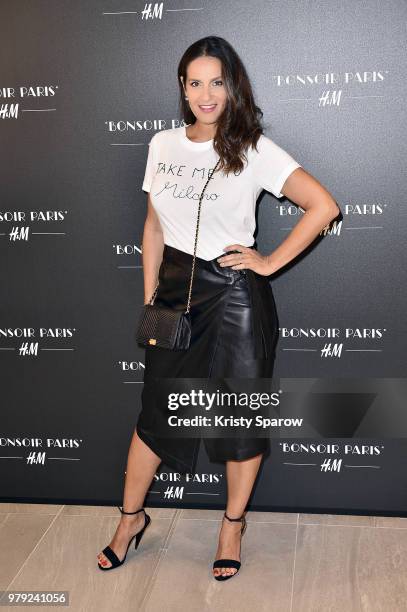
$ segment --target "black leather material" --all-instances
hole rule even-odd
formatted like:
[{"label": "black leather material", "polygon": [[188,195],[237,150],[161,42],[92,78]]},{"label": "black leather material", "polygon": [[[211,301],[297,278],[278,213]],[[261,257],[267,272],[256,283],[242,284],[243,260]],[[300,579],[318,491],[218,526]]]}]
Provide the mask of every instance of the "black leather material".
[{"label": "black leather material", "polygon": [[[151,382],[161,377],[178,378],[240,377],[247,378],[272,377],[276,345],[278,337],[278,320],[273,294],[268,278],[249,270],[234,270],[229,266],[221,267],[216,258],[208,261],[197,257],[192,291],[191,310],[192,333],[190,347],[185,351],[172,351],[157,347],[146,347],[145,353],[144,383]],[[170,468],[182,473],[194,471],[201,438],[158,438],[154,431],[154,412],[161,409],[156,403],[148,385],[144,384],[142,395],[142,408],[136,427],[139,436]],[[155,303],[181,310],[186,308],[192,260],[192,255],[165,244],[159,275],[159,285]],[[210,460],[217,462],[246,459],[268,450],[270,441],[266,438],[202,438]]]}]

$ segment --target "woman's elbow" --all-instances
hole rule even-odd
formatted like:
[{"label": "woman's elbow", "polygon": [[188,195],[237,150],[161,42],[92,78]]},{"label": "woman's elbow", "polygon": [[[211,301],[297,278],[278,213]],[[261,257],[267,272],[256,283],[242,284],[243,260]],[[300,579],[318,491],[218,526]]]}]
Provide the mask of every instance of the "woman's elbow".
[{"label": "woman's elbow", "polygon": [[306,210],[312,210],[322,218],[323,218],[325,223],[329,223],[337,217],[340,212],[339,208],[334,200],[330,198],[317,198],[302,207]]},{"label": "woman's elbow", "polygon": [[339,214],[340,213],[340,209],[336,203],[335,200],[333,200],[329,202],[328,207],[328,213],[330,217],[330,221],[334,220]]}]

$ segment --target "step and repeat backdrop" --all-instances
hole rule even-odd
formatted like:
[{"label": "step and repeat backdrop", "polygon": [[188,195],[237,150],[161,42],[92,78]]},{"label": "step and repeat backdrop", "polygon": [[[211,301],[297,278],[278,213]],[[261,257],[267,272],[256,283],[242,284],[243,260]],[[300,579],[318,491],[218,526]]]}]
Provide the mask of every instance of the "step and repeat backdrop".
[{"label": "step and repeat backdrop", "polygon": [[[143,301],[142,236],[148,198],[141,188],[150,139],[157,131],[184,125],[178,111],[177,63],[187,46],[208,34],[222,36],[234,46],[248,69],[266,133],[330,191],[342,213],[300,257],[270,278],[277,305],[280,331],[274,375],[289,379],[399,380],[402,390],[406,367],[406,92],[405,28],[407,5],[403,0],[283,2],[228,0],[176,0],[146,3],[138,0],[49,0],[23,1],[2,0],[0,7],[0,241],[2,268],[0,319],[1,394],[0,457],[1,501],[89,504],[121,504],[128,448],[141,406],[145,355],[134,336]],[[324,429],[302,440],[292,437],[271,439],[271,451],[262,465],[250,503],[251,509],[297,511],[407,514],[406,433],[392,407],[375,413],[374,403],[365,396],[349,415],[345,401],[343,437]],[[222,508],[226,501],[225,465],[210,462],[201,443],[195,474],[178,474],[162,463],[148,492],[147,506]],[[258,202],[257,249],[270,253],[286,236],[304,212],[288,200],[263,191]],[[399,415],[405,414],[402,400]]]}]

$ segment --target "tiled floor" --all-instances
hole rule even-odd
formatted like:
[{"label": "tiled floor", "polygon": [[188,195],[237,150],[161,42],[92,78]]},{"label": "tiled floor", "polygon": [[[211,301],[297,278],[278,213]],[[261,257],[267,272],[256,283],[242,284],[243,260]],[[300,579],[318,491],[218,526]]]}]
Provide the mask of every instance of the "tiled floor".
[{"label": "tiled floor", "polygon": [[[211,566],[215,552],[222,511],[159,509],[147,509],[153,520],[136,552],[130,547],[125,565],[110,572],[101,572],[96,565],[96,555],[110,540],[120,515],[116,507],[68,506],[28,504],[0,504],[0,589],[17,590],[70,591],[70,607],[53,606],[52,609],[89,612],[118,611],[175,612],[186,611],[237,612],[241,611],[300,612],[400,612],[407,611],[407,518],[252,512],[247,513],[248,526],[242,540],[242,568],[237,576],[224,583],[212,579]],[[8,606],[4,610],[28,610],[21,606]]]}]

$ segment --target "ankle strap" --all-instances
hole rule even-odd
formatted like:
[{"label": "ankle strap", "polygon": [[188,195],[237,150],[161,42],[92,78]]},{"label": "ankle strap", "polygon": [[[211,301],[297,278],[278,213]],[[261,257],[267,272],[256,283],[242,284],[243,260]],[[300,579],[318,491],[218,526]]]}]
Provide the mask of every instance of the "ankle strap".
[{"label": "ankle strap", "polygon": [[224,517],[230,521],[237,522],[239,521],[242,522],[245,520],[244,517],[244,513],[241,517],[237,518],[231,518],[227,516],[226,511],[224,514]]},{"label": "ankle strap", "polygon": [[124,511],[122,507],[118,506],[117,506],[122,514],[130,515],[135,514],[137,514],[139,512],[144,511],[144,508],[140,508],[140,509],[133,512],[128,512]]}]

